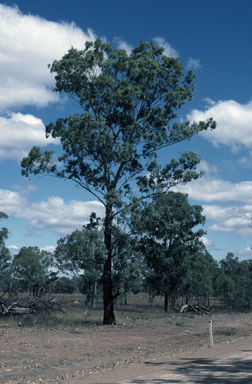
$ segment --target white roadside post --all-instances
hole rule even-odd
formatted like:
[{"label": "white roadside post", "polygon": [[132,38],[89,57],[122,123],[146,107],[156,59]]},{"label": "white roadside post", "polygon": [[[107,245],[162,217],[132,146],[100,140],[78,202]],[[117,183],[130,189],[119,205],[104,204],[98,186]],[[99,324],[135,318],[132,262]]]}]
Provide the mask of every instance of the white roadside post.
[{"label": "white roadside post", "polygon": [[210,343],[210,347],[213,347],[213,341],[212,326],[212,320],[209,320],[209,329]]}]

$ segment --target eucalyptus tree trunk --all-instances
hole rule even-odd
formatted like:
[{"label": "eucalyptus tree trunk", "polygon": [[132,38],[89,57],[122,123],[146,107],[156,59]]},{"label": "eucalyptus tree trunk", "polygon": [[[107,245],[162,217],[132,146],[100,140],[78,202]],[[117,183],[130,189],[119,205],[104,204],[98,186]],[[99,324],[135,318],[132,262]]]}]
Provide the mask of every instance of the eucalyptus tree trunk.
[{"label": "eucalyptus tree trunk", "polygon": [[112,206],[108,204],[106,208],[105,226],[104,233],[105,237],[104,242],[107,249],[107,258],[104,264],[103,279],[103,296],[104,312],[103,325],[111,325],[116,323],[114,313],[114,305],[113,301],[114,299],[113,295],[112,274],[112,251],[111,244],[112,238],[111,234],[112,228]]},{"label": "eucalyptus tree trunk", "polygon": [[110,325],[115,324],[114,308],[113,299],[112,285],[111,270],[111,258],[109,258],[104,264],[104,273],[103,280],[104,278],[103,285],[103,293],[104,313],[103,324],[106,325]]},{"label": "eucalyptus tree trunk", "polygon": [[97,283],[96,278],[94,284],[93,299],[93,303],[92,308],[95,309],[96,305],[97,290]]},{"label": "eucalyptus tree trunk", "polygon": [[168,298],[169,300],[168,291],[168,284],[167,280],[165,280],[165,284],[164,295],[164,309],[167,314],[168,311]]}]

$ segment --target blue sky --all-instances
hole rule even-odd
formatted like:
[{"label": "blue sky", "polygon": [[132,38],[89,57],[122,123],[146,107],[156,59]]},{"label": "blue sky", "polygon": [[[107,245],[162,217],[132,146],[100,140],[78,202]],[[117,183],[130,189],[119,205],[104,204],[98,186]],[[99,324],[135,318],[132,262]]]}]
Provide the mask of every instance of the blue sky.
[{"label": "blue sky", "polygon": [[217,121],[216,131],[202,133],[192,140],[162,151],[159,156],[159,161],[164,164],[179,156],[179,151],[189,150],[201,155],[202,161],[199,168],[205,171],[205,175],[197,181],[175,189],[189,194],[191,204],[202,204],[207,219],[204,229],[208,231],[203,241],[211,254],[218,260],[225,257],[228,252],[233,252],[242,259],[252,257],[252,230],[250,226],[252,214],[252,74],[252,0],[220,0],[216,1],[180,0],[102,0],[82,1],[44,0],[40,2],[17,0],[15,4],[11,1],[0,2],[0,173],[0,209],[9,215],[9,220],[1,222],[12,232],[6,244],[13,253],[21,247],[35,245],[52,251],[60,237],[65,236],[84,224],[93,210],[102,215],[102,207],[92,196],[75,187],[73,183],[49,178],[31,177],[30,181],[21,176],[20,161],[34,144],[59,153],[60,147],[55,139],[45,139],[44,125],[79,111],[70,100],[61,97],[52,91],[54,79],[46,66],[55,59],[60,59],[71,46],[82,50],[86,40],[104,39],[115,47],[124,48],[129,52],[140,40],[153,41],[164,47],[168,56],[179,57],[186,71],[191,69],[197,76],[194,98],[180,112],[180,120],[204,120],[211,116]]}]

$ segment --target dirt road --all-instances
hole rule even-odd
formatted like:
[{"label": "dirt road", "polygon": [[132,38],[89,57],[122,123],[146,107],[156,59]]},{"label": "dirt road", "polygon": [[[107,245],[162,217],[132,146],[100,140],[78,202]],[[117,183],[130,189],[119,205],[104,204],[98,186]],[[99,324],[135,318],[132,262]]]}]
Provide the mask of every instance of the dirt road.
[{"label": "dirt road", "polygon": [[118,384],[135,384],[172,383],[201,384],[232,384],[237,383],[248,384],[252,384],[252,338],[237,340],[231,346],[227,345],[206,349],[200,353],[195,353],[194,357],[190,356],[181,356],[180,358],[161,362],[155,364],[151,363],[146,366],[144,375],[139,372],[131,372],[130,375],[135,375],[134,379],[129,379],[121,381],[120,378],[116,379]]},{"label": "dirt road", "polygon": [[[157,370],[164,369],[163,375],[167,375],[167,369],[172,370],[174,375],[185,374],[177,364],[182,361],[182,367],[187,367],[187,375],[196,370],[191,359],[209,359],[200,361],[204,364],[211,364],[217,367],[216,359],[226,356],[227,351],[234,354],[241,353],[242,345],[248,342],[247,350],[251,350],[249,346],[252,341],[252,314],[240,314],[214,315],[213,320],[214,348],[209,348],[208,322],[209,316],[198,316],[192,317],[185,315],[164,316],[156,319],[129,319],[128,323],[115,326],[96,326],[89,328],[67,329],[58,328],[52,329],[37,327],[0,327],[0,370],[1,384],[62,383],[71,384],[112,383],[129,382],[137,377],[147,374],[155,375]],[[216,355],[222,348],[226,348],[224,356]],[[161,382],[174,382],[165,378]],[[140,379],[139,383],[146,383]]]}]

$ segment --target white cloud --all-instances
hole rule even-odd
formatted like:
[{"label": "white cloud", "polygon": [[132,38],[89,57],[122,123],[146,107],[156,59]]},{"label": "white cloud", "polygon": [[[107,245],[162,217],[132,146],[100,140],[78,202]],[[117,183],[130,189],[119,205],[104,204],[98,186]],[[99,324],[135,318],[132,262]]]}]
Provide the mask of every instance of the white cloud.
[{"label": "white cloud", "polygon": [[[252,213],[252,181],[246,181],[238,183],[233,183],[216,178],[218,171],[217,167],[210,165],[204,161],[199,165],[199,169],[206,171],[206,174],[202,177],[185,185],[176,186],[173,190],[188,194],[190,199],[195,200],[203,206],[203,215],[205,215],[207,219],[213,222],[211,226],[207,228],[207,231],[218,232],[232,232],[236,235],[241,236],[252,236],[252,227],[250,229]],[[225,207],[219,204],[201,204],[204,203],[216,202],[225,203]],[[237,202],[231,205],[226,204],[232,202]]]},{"label": "white cloud", "polygon": [[49,197],[48,200],[44,202],[30,204],[27,206],[20,212],[15,215],[18,218],[28,220],[31,227],[36,230],[48,230],[63,236],[69,234],[77,228],[81,228],[88,220],[90,215],[94,210],[99,215],[103,215],[103,205],[97,201],[81,202],[72,200],[66,205],[61,197]]},{"label": "white cloud", "polygon": [[164,48],[165,49],[164,53],[167,57],[171,57],[175,58],[179,57],[179,55],[176,49],[175,49],[167,42],[166,41],[163,37],[156,37],[152,39],[157,45]]},{"label": "white cloud", "polygon": [[[6,247],[9,249],[9,250],[12,256],[13,256],[19,252],[20,248],[15,245],[10,245]],[[53,253],[56,247],[54,246],[45,246],[47,247],[40,248],[40,250],[44,250],[48,252]]]},{"label": "white cloud", "polygon": [[238,183],[232,183],[218,178],[218,174],[219,170],[215,165],[207,163],[206,161],[202,160],[196,169],[199,171],[201,170],[206,173],[201,177],[185,185],[179,185],[171,189],[183,193],[187,193],[191,199],[196,200],[202,202],[212,202],[217,201],[227,203],[227,202],[236,201],[245,202],[252,201],[252,181],[246,181]]},{"label": "white cloud", "polygon": [[10,252],[12,257],[19,252],[19,248],[15,245],[10,245],[6,247],[8,248]]},{"label": "white cloud", "polygon": [[118,49],[122,49],[126,50],[128,56],[129,55],[130,55],[133,48],[134,47],[129,44],[124,40],[119,37],[117,37],[113,39],[114,42]]},{"label": "white cloud", "polygon": [[187,193],[191,199],[200,201],[209,202],[217,201],[221,202],[240,201],[247,201],[252,199],[252,181],[246,181],[238,183],[233,183],[219,179],[215,179],[206,175],[205,175],[200,178],[196,180],[191,182],[187,185],[183,185],[173,188],[174,191],[178,191],[183,193]]},{"label": "white cloud", "polygon": [[22,208],[26,207],[28,203],[26,198],[22,196],[21,195],[20,193],[2,189],[0,189],[0,209],[10,216],[10,215],[14,215],[19,212],[22,211]]},{"label": "white cloud", "polygon": [[207,231],[216,232],[232,232],[238,236],[251,236],[252,234],[251,222],[252,212],[252,204],[236,204],[226,207],[218,205],[203,205],[203,214],[210,220],[216,223],[207,228]]},{"label": "white cloud", "polygon": [[55,246],[47,246],[43,248],[40,248],[40,250],[43,250],[48,252],[53,253],[56,248]]},{"label": "white cloud", "polygon": [[9,249],[13,249],[17,250],[20,249],[16,246],[14,245],[10,245],[6,247]]},{"label": "white cloud", "polygon": [[18,107],[22,107],[26,105],[32,105],[40,107],[44,107],[50,102],[54,102],[59,100],[59,96],[51,91],[54,81],[54,76],[50,72],[48,68],[48,64],[52,63],[54,59],[60,59],[68,50],[72,46],[83,50],[85,41],[90,40],[95,41],[95,35],[92,30],[88,29],[86,34],[73,23],[59,22],[60,23],[48,21],[38,16],[28,15],[22,14],[17,7],[10,7],[0,3],[0,33],[1,37],[0,42],[0,112],[8,111]]},{"label": "white cloud", "polygon": [[204,236],[201,238],[201,240],[207,249],[208,248],[215,248],[215,244],[208,238]]},{"label": "white cloud", "polygon": [[24,197],[20,193],[6,190],[0,190],[0,209],[10,216],[20,219],[27,220],[29,224],[29,229],[34,230],[45,230],[50,231],[59,235],[64,236],[81,227],[88,222],[91,213],[96,212],[98,216],[103,217],[104,213],[103,205],[97,201],[92,201],[84,202],[72,200],[68,203],[65,203],[63,199],[59,197],[50,197],[47,201],[43,201],[35,203],[31,203]]},{"label": "white cloud", "polygon": [[39,187],[33,184],[30,184],[26,186],[21,185],[17,184],[13,185],[12,184],[12,188],[15,190],[19,191],[21,195],[26,195],[28,196],[33,192],[39,189]]},{"label": "white cloud", "polygon": [[251,168],[252,166],[252,155],[250,150],[250,156],[244,156],[239,159],[236,163],[238,163],[238,164],[234,164],[234,166],[237,165],[236,166],[238,165],[240,167],[247,168]]},{"label": "white cloud", "polygon": [[187,62],[187,66],[186,64],[187,69],[196,70],[200,68],[201,68],[200,59],[196,59],[190,58],[189,59]]},{"label": "white cloud", "polygon": [[203,121],[212,116],[217,123],[217,128],[212,131],[205,131],[200,133],[201,136],[210,141],[217,147],[221,144],[224,144],[231,147],[233,152],[238,152],[243,146],[252,149],[251,120],[252,122],[252,101],[246,104],[240,104],[233,100],[223,101],[219,101],[216,103],[209,99],[205,100],[211,105],[204,111],[194,110],[191,113],[187,115],[187,119],[191,121]]},{"label": "white cloud", "polygon": [[197,166],[197,170],[198,172],[203,171],[208,177],[209,175],[210,174],[217,174],[219,171],[217,166],[216,165],[207,163],[205,160],[201,160],[200,164]]},{"label": "white cloud", "polygon": [[[173,57],[175,58],[179,57],[179,55],[177,51],[162,37],[156,37],[152,39],[157,45],[164,48],[165,49],[164,54],[169,57]],[[117,37],[113,39],[113,41],[117,47],[117,48],[121,49],[125,49],[128,55],[130,54],[133,48],[133,46],[129,44],[123,39],[119,37]],[[197,60],[191,59],[189,60],[192,66],[196,65]]]},{"label": "white cloud", "polygon": [[204,98],[203,101],[205,101],[207,103],[205,107],[205,108],[209,108],[209,105],[214,105],[217,103],[208,97]]},{"label": "white cloud", "polygon": [[238,251],[238,255],[242,257],[242,258],[246,258],[250,257],[251,259],[252,255],[252,251],[250,247],[246,248],[242,250],[239,252]]},{"label": "white cloud", "polygon": [[45,146],[51,143],[55,144],[55,145],[60,143],[60,139],[54,139],[50,136],[47,140],[45,134],[45,127],[41,119],[37,118],[30,114],[24,115],[20,113],[11,113],[6,117],[0,117],[0,158],[4,159],[6,158],[17,159],[19,160],[25,156],[32,146],[37,145],[41,147]]}]

